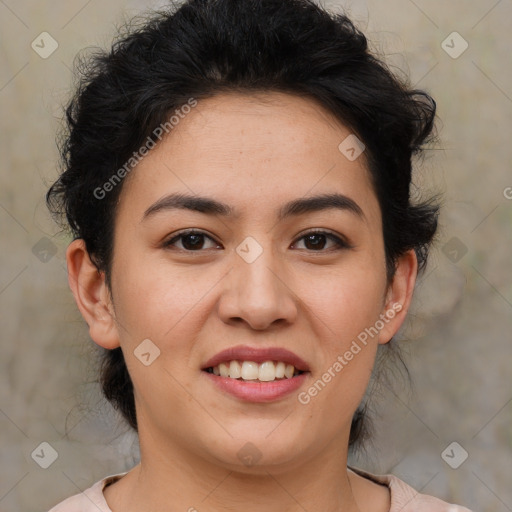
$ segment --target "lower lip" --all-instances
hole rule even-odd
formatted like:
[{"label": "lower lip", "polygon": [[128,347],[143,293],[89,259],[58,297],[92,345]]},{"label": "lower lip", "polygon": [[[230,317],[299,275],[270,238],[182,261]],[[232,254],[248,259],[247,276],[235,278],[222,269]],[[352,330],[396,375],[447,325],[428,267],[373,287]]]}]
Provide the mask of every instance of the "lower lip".
[{"label": "lower lip", "polygon": [[222,391],[243,400],[253,402],[269,402],[277,400],[284,397],[297,390],[305,381],[310,372],[305,372],[292,378],[267,382],[246,381],[217,376],[211,373],[202,371],[211,381],[215,385]]}]

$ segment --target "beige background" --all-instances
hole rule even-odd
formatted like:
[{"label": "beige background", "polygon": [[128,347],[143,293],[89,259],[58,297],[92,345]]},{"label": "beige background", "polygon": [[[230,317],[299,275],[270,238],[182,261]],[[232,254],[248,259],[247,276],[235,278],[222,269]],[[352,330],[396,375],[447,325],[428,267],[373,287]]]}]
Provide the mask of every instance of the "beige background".
[{"label": "beige background", "polygon": [[[511,0],[421,0],[353,1],[325,3],[334,8],[344,5],[371,39],[373,47],[387,56],[389,62],[410,74],[412,83],[429,91],[438,102],[442,143],[420,162],[418,182],[446,194],[438,243],[425,277],[419,284],[413,313],[403,334],[408,364],[414,380],[414,389],[409,391],[399,384],[379,398],[379,418],[374,450],[352,462],[371,471],[395,473],[419,490],[486,512],[512,511],[512,299],[511,252],[512,199],[512,149],[510,123],[512,117]],[[0,502],[1,511],[42,511],[107,475],[130,468],[138,457],[135,439],[102,402],[94,382],[94,350],[67,286],[64,253],[68,239],[59,233],[45,210],[44,193],[56,174],[55,132],[71,87],[72,57],[85,46],[107,46],[122,19],[159,4],[145,1],[96,1],[42,2],[2,0],[0,4],[1,53],[0,58],[1,153],[0,221],[2,240],[0,275],[1,348],[0,403],[1,453]],[[51,56],[43,60],[30,46],[42,31],[50,33],[60,46]],[[47,470],[38,466],[30,455],[42,441],[54,447],[59,457]],[[455,440],[468,452],[468,459],[457,469],[450,468],[440,454]],[[455,30],[470,46],[455,60],[440,45]],[[457,51],[461,40],[447,41]],[[452,459],[461,457],[457,447]]]}]

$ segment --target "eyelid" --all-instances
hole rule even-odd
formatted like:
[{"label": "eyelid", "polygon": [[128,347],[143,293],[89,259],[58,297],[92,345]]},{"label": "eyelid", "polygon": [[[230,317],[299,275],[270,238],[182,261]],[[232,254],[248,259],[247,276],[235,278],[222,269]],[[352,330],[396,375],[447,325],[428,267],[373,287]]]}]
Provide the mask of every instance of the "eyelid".
[{"label": "eyelid", "polygon": [[[180,238],[185,236],[189,234],[195,234],[202,235],[211,240],[218,245],[221,245],[214,237],[203,230],[198,228],[187,228],[172,234],[170,238],[166,238],[161,245],[165,248],[169,247],[172,243]],[[201,251],[185,251],[188,252],[203,252]]]}]

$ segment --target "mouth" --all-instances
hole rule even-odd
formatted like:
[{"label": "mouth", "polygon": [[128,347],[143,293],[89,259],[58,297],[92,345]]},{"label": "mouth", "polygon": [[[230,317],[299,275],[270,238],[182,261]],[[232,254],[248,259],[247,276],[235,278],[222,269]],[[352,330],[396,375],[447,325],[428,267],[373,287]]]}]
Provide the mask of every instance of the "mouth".
[{"label": "mouth", "polygon": [[284,348],[276,347],[252,347],[245,345],[238,345],[222,351],[211,358],[202,366],[201,370],[213,376],[222,377],[218,380],[264,383],[292,380],[310,372],[309,365],[296,354]]},{"label": "mouth", "polygon": [[203,370],[211,374],[218,376],[241,381],[249,381],[270,382],[289,379],[300,375],[307,372],[297,369],[294,365],[280,361],[265,361],[260,364],[254,361],[246,361],[232,360],[219,363],[218,365],[208,367]]}]

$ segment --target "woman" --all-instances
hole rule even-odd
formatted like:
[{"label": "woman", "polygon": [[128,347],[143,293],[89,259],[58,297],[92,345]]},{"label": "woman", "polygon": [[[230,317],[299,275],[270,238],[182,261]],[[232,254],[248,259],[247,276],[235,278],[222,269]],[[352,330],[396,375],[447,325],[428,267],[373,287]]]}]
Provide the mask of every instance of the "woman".
[{"label": "woman", "polygon": [[139,434],[141,461],[133,470],[106,478],[53,508],[52,512],[171,510],[298,510],[394,512],[468,510],[419,493],[393,475],[375,475],[347,466],[348,452],[365,440],[370,429],[362,401],[374,368],[378,346],[389,346],[408,312],[418,271],[424,267],[437,224],[438,206],[432,201],[410,204],[411,160],[432,134],[436,104],[425,92],[410,90],[368,52],[366,39],[345,16],[330,14],[309,0],[190,0],[172,12],[160,13],[113,45],[112,52],[94,57],[67,112],[69,132],[62,149],[65,170],[46,195],[51,211],[64,214],[75,238],[67,250],[69,283],[92,340],[106,350],[100,381],[105,395]]}]

